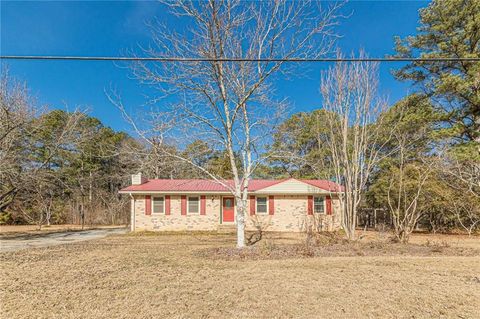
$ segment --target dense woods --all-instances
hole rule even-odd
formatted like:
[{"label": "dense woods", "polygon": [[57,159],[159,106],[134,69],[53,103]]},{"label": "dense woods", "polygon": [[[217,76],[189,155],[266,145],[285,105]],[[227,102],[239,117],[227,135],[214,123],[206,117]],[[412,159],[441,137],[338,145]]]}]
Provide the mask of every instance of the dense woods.
[{"label": "dense woods", "polygon": [[[174,158],[162,155],[153,147],[147,147],[124,132],[116,132],[83,111],[49,110],[39,107],[29,95],[26,86],[16,81],[5,72],[1,82],[0,137],[0,175],[1,179],[0,198],[1,223],[28,223],[40,225],[58,223],[113,224],[128,223],[129,211],[129,199],[118,195],[118,190],[130,183],[130,175],[137,171],[141,171],[151,178],[206,178],[200,172]],[[228,179],[231,175],[225,154],[208,148],[202,141],[193,141],[181,151],[170,145],[171,152],[180,154]]]},{"label": "dense woods", "polygon": [[[129,199],[118,195],[118,190],[129,183],[130,174],[140,171],[150,178],[191,178],[236,179],[240,185],[250,178],[283,178],[288,177],[330,179],[347,186],[344,207],[349,207],[349,224],[343,226],[354,230],[364,216],[374,211],[382,212],[384,226],[393,229],[398,241],[407,242],[411,232],[418,227],[434,232],[461,229],[470,234],[480,228],[480,62],[415,62],[395,71],[397,80],[411,82],[414,93],[391,105],[386,105],[377,94],[378,66],[369,64],[337,64],[325,73],[319,86],[322,94],[322,107],[313,111],[286,115],[274,113],[279,125],[269,126],[266,119],[283,106],[271,98],[267,79],[280,65],[258,71],[243,64],[230,69],[214,62],[210,65],[185,65],[180,68],[157,69],[156,78],[189,96],[193,104],[173,107],[185,118],[189,116],[196,120],[198,135],[175,132],[175,139],[163,139],[164,130],[171,128],[161,112],[157,114],[152,134],[146,137],[135,131],[135,136],[113,130],[83,111],[50,110],[39,107],[29,94],[26,86],[3,72],[0,96],[0,223],[34,223],[39,225],[57,223],[116,224],[129,222]],[[397,40],[397,56],[448,57],[480,57],[480,7],[473,1],[434,2],[421,12],[419,33],[415,36]],[[240,114],[229,122],[222,116],[210,123],[203,117],[210,96],[213,110],[222,102]],[[228,30],[237,28],[241,21],[227,21],[230,8],[214,10]],[[328,25],[316,26],[323,42],[334,17],[333,10],[323,17]],[[153,74],[146,65],[135,65],[134,73],[145,80]],[[219,73],[239,77],[238,83],[219,84]],[[187,84],[192,75],[197,77],[198,88],[190,89]],[[173,48],[188,50],[178,55],[185,55],[198,47],[182,47],[176,42]],[[250,131],[252,124],[252,120],[269,131]],[[218,96],[215,85],[233,85]],[[259,113],[262,118],[248,118],[252,109]],[[303,54],[313,52],[311,47],[297,48]],[[123,104],[113,98],[114,103],[124,112]],[[186,9],[176,4],[173,9],[179,12]],[[241,138],[238,148],[231,138]],[[201,87],[213,90],[200,95]],[[211,130],[200,130],[203,121]],[[263,48],[257,48],[251,55],[262,53]],[[248,30],[238,37],[240,44]],[[232,130],[220,131],[230,124]],[[223,45],[214,41],[212,47]],[[320,56],[325,52],[314,52]]]}]

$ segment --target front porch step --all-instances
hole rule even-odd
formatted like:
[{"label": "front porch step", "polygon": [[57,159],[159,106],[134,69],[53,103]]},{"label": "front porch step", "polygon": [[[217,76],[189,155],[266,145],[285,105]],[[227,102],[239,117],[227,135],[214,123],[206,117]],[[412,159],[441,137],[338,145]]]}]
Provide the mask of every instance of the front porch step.
[{"label": "front porch step", "polygon": [[217,233],[234,233],[236,230],[236,225],[234,224],[219,224],[217,227]]}]

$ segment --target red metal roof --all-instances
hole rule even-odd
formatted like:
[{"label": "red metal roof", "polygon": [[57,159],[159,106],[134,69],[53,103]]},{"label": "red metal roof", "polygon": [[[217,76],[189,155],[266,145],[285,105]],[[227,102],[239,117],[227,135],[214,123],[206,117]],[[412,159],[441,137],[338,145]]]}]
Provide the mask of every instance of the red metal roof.
[{"label": "red metal roof", "polygon": [[[229,192],[229,190],[217,182],[213,180],[189,179],[151,179],[140,185],[132,185],[122,189],[121,192],[146,192],[150,191],[163,192],[161,191],[170,192],[180,192],[184,191],[186,192],[190,191],[199,192]],[[249,183],[249,191],[257,191],[270,186],[286,181],[288,179],[283,179],[281,180],[251,180]],[[340,188],[338,184],[324,180],[299,180],[301,181],[322,189],[335,192]],[[233,188],[234,184],[233,180],[225,180],[224,183],[231,186]]]}]

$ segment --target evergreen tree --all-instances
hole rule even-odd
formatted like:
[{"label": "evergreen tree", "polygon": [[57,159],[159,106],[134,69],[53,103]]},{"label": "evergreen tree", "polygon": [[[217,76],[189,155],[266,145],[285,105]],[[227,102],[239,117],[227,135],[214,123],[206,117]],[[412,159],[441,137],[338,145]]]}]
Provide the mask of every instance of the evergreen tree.
[{"label": "evergreen tree", "polygon": [[[395,74],[398,79],[411,81],[426,94],[430,97],[434,106],[444,112],[443,122],[445,133],[450,135],[456,143],[460,146],[459,151],[472,153],[472,149],[475,149],[478,157],[480,138],[480,62],[452,61],[446,62],[416,61],[396,71]],[[430,5],[420,11],[420,24],[417,35],[408,37],[404,39],[396,38],[396,47],[397,55],[401,57],[408,57],[419,56],[423,58],[480,58],[480,6],[478,0],[433,0]]]}]

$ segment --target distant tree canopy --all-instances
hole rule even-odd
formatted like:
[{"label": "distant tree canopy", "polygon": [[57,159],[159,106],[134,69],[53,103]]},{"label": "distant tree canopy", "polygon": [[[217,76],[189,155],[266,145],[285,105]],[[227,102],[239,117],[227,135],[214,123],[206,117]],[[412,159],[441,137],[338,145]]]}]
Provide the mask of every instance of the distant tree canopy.
[{"label": "distant tree canopy", "polygon": [[[124,132],[116,132],[103,124],[100,120],[80,111],[69,112],[58,109],[50,111],[40,110],[28,94],[26,87],[5,76],[1,81],[0,137],[0,223],[30,223],[43,224],[71,222],[79,223],[83,213],[86,223],[125,223],[129,219],[128,198],[119,196],[118,190],[130,183],[130,174],[141,171],[151,178],[209,178],[205,174],[184,162],[172,157],[166,157],[154,147],[144,145]],[[207,167],[221,178],[232,178],[229,159],[225,151],[213,150],[203,141],[195,140],[182,149],[170,146],[173,154],[177,153],[203,167]]]},{"label": "distant tree canopy", "polygon": [[[71,112],[60,110],[42,112],[38,111],[30,113],[12,129],[5,133],[1,143],[2,165],[0,173],[2,186],[0,196],[2,203],[0,211],[2,222],[24,222],[41,224],[45,223],[78,222],[81,209],[87,211],[87,223],[109,223],[126,222],[125,207],[125,200],[120,199],[117,193],[121,186],[125,185],[126,177],[137,167],[133,162],[123,163],[123,144],[132,142],[132,138],[122,132],[115,132],[102,124],[99,120],[79,111]],[[2,89],[2,123],[13,127],[14,121],[27,111],[37,108],[28,99],[26,92],[13,92],[5,85]],[[16,96],[22,103],[12,103],[5,96]],[[14,147],[7,141],[17,139]],[[23,105],[22,109],[15,108],[15,105]]]},{"label": "distant tree canopy", "polygon": [[[188,144],[182,152],[183,157],[189,159],[197,165],[205,168],[216,175],[224,179],[232,179],[231,167],[230,160],[226,151],[213,150],[207,143],[200,140],[196,140],[189,144]],[[180,173],[186,178],[208,178],[208,176],[187,163],[181,163],[182,172]],[[237,165],[241,167],[241,162],[237,153],[236,159]]]},{"label": "distant tree canopy", "polygon": [[[117,132],[103,125],[101,121],[82,112],[69,112],[61,110],[54,110],[31,118],[23,123],[22,135],[14,135],[22,138],[15,142],[14,148],[2,143],[2,155],[9,152],[2,163],[1,213],[0,222],[24,222],[41,224],[45,223],[78,222],[81,211],[85,212],[88,223],[107,223],[126,222],[128,215],[127,198],[123,198],[118,195],[118,190],[130,183],[130,174],[140,170],[151,178],[209,178],[200,171],[181,161],[166,157],[156,157],[154,149],[144,146],[124,132]],[[197,140],[189,144],[182,150],[174,150],[199,165],[207,167],[218,175],[226,179],[231,178],[230,161],[224,152],[212,150],[204,142]]]},{"label": "distant tree canopy", "polygon": [[322,110],[315,110],[309,113],[305,112],[294,114],[280,125],[273,136],[273,142],[270,149],[270,164],[276,168],[277,173],[285,177],[312,178],[324,178],[328,179],[332,177],[331,166],[331,151],[326,144],[327,134],[329,129],[326,122],[326,111]]}]

